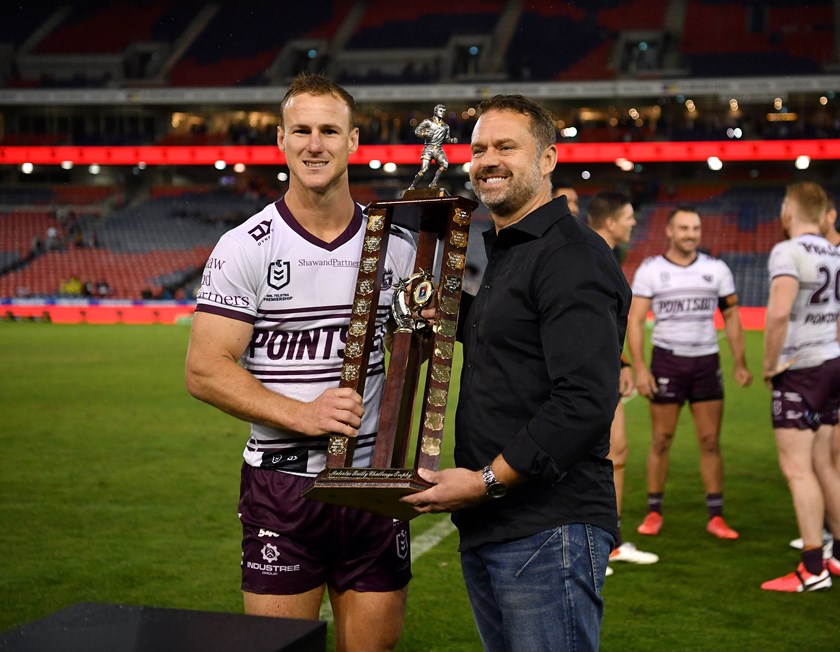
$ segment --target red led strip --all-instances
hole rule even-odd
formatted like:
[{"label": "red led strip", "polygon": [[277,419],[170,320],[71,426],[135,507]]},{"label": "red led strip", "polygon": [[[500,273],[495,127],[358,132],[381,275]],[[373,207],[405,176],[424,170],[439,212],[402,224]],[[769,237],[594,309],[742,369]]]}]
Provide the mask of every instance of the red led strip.
[{"label": "red led strip", "polygon": [[[705,161],[714,155],[723,161],[752,161],[793,160],[800,156],[807,156],[813,159],[840,159],[840,140],[815,140],[654,142],[558,144],[558,162],[563,163],[611,163],[623,158],[633,162],[688,162]],[[274,146],[154,146],[100,147],[0,146],[0,164],[21,164],[27,162],[40,165],[57,165],[70,160],[73,164],[134,165],[142,162],[148,165],[211,165],[220,160],[230,165],[236,164],[277,166],[285,163],[285,156]],[[364,145],[349,157],[352,165],[367,165],[373,160],[398,164],[419,164],[422,145]],[[470,145],[448,145],[446,150],[450,163],[461,164],[470,160]]]}]

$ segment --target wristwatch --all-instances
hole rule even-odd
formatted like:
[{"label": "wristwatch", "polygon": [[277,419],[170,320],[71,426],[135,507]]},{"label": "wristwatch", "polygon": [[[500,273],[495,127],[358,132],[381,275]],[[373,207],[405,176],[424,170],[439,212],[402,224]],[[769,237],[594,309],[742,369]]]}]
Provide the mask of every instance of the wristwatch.
[{"label": "wristwatch", "polygon": [[507,494],[507,488],[505,485],[498,481],[490,465],[488,465],[482,469],[482,475],[486,488],[486,495],[491,498],[500,498]]}]

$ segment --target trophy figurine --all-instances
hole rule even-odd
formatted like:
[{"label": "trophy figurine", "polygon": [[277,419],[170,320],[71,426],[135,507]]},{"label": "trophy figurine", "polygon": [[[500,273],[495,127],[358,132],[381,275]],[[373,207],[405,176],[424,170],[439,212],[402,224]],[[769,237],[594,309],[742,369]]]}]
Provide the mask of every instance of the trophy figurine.
[{"label": "trophy figurine", "polygon": [[415,176],[408,190],[413,190],[429,169],[431,160],[433,157],[439,167],[428,188],[436,188],[441,175],[448,167],[448,160],[442,146],[445,143],[456,144],[458,139],[449,137],[450,130],[448,124],[442,120],[446,112],[445,105],[439,104],[434,107],[433,116],[422,121],[414,131],[417,136],[424,139],[424,146],[421,156],[421,168]]},{"label": "trophy figurine", "polygon": [[[413,189],[434,156],[440,167],[432,183],[433,187],[448,164],[440,146],[448,137],[448,126],[441,120],[446,108],[438,104],[434,119],[423,121],[417,131],[429,129],[423,153],[423,167],[401,199],[371,202],[367,207],[368,231],[360,262],[357,287],[339,384],[363,394],[376,310],[370,308],[378,304],[391,225],[398,224],[418,232],[418,243],[413,274],[397,281],[391,304],[395,324],[371,468],[352,468],[355,439],[334,433],[328,436],[326,468],[303,493],[305,497],[329,503],[350,506],[406,521],[418,515],[412,506],[399,502],[401,496],[423,490],[430,485],[418,475],[418,469],[438,470],[466,259],[471,214],[478,203],[459,196],[449,196],[443,189]],[[411,437],[415,396],[419,392],[421,365],[427,363],[413,468],[404,468]],[[422,310],[433,305],[436,309],[434,325],[422,317]]]}]

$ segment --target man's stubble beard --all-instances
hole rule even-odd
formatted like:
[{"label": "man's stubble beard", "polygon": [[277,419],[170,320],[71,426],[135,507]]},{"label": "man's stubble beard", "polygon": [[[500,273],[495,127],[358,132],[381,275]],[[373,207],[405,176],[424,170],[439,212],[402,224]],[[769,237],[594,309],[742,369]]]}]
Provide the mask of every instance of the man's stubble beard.
[{"label": "man's stubble beard", "polygon": [[[474,180],[473,184],[478,198],[493,214],[502,217],[507,217],[514,214],[538,194],[542,179],[539,169],[539,165],[536,161],[534,166],[530,168],[526,176],[520,177],[512,176],[509,187],[506,192],[494,197],[492,191],[486,193],[480,190],[480,186]],[[487,170],[483,170],[482,173],[491,172],[497,168],[491,168]]]}]

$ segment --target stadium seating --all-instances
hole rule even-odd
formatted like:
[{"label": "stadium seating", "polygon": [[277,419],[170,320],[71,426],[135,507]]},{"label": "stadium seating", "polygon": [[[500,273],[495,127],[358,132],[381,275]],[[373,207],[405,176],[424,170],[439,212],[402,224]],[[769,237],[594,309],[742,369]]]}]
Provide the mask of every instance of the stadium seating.
[{"label": "stadium seating", "polygon": [[0,297],[26,296],[51,297],[60,296],[61,283],[74,276],[83,283],[106,281],[110,287],[107,298],[140,300],[145,295],[160,296],[165,285],[183,280],[185,276],[203,267],[212,248],[208,246],[197,246],[190,249],[130,253],[101,249],[70,249],[45,253],[25,267],[0,276]]},{"label": "stadium seating", "polygon": [[31,254],[37,238],[41,246],[45,247],[48,229],[53,226],[61,236],[61,225],[52,214],[43,212],[19,212],[7,213],[0,211],[0,273],[21,261]]},{"label": "stadium seating", "polygon": [[491,32],[504,3],[500,0],[481,1],[477,0],[467,0],[451,4],[409,4],[375,0],[369,3],[362,19],[346,45],[349,50],[360,49],[399,49],[443,47],[453,35],[487,34]]},{"label": "stadium seating", "polygon": [[[23,210],[15,206],[0,214],[0,269],[14,268],[0,276],[0,297],[30,296],[57,297],[62,282],[73,276],[84,282],[106,281],[110,287],[109,298],[140,300],[144,295],[160,295],[174,292],[201,269],[214,245],[223,232],[251,215],[267,203],[264,197],[217,190],[206,186],[154,188],[148,200],[111,212],[105,218],[96,216],[105,204],[120,204],[121,192],[113,187],[61,185],[50,188],[41,187],[27,191],[9,188],[0,197],[19,205],[35,201],[63,206],[57,218],[55,212]],[[46,235],[48,227],[56,227],[57,235],[54,246],[47,243]],[[39,236],[43,249],[33,253],[33,242]],[[69,210],[70,205],[85,210],[79,217]],[[72,221],[75,237],[70,237],[67,228]]]},{"label": "stadium seating", "polygon": [[[508,58],[512,77],[566,81],[613,79],[620,72],[615,50],[620,34],[633,31],[657,33],[662,30],[667,0],[634,0],[627,2],[612,0],[599,0],[582,4],[556,3],[527,3],[520,20],[518,31],[512,42]],[[545,56],[548,44],[557,44],[548,48],[556,56]]]},{"label": "stadium seating", "polygon": [[134,41],[149,41],[153,39],[153,27],[162,16],[166,3],[159,0],[151,3],[89,3],[70,5],[71,10],[55,29],[50,32],[35,48],[35,54],[57,54],[121,53]]},{"label": "stadium seating", "polygon": [[[681,51],[689,68],[695,75],[708,77],[753,76],[819,73],[825,64],[836,63],[834,40],[834,19],[832,2],[828,0],[817,0],[806,5],[793,5],[788,2],[738,3],[715,0],[688,0]],[[715,29],[709,29],[708,25],[715,25]]]},{"label": "stadium seating", "polygon": [[280,12],[277,3],[270,0],[254,0],[245,6],[234,3],[220,3],[219,8],[170,74],[170,83],[176,86],[223,86],[267,84],[265,73],[288,40],[308,36],[330,39],[343,18],[346,4],[335,0],[311,0],[305,3],[284,3]]},{"label": "stadium seating", "polygon": [[[474,35],[490,42],[507,3],[503,0],[466,0],[451,4],[403,4],[380,0],[317,0],[301,4],[254,0],[246,6],[202,0],[129,2],[94,0],[76,4],[50,0],[43,3],[15,3],[0,26],[0,43],[17,48],[35,33],[39,36],[28,56],[81,55],[123,57],[124,70],[101,65],[90,69],[80,60],[74,74],[51,75],[48,69],[39,77],[13,76],[9,86],[83,87],[114,84],[144,76],[145,63],[134,70],[137,45],[150,46],[160,60],[175,52],[176,58],[167,80],[173,86],[225,86],[264,84],[275,81],[269,71],[286,44],[294,40],[317,40],[329,45],[342,29],[348,33],[328,51],[333,61],[343,54],[375,49],[404,53],[403,74],[382,71],[373,63],[366,72],[353,71],[353,83],[411,83],[436,82],[451,72],[437,66],[413,65],[412,57],[425,50],[444,52],[451,38]],[[675,50],[686,73],[696,76],[774,75],[821,73],[838,63],[834,38],[834,13],[832,0],[813,0],[802,6],[785,0],[745,3],[718,0],[590,0],[586,3],[522,2],[504,57],[506,69],[512,79],[563,80],[599,80],[660,69],[663,52]],[[651,34],[650,61],[627,62],[620,51],[626,35]],[[673,22],[666,24],[670,12],[683,6],[682,32],[676,34]],[[330,61],[320,58],[316,66],[329,67]],[[160,67],[151,66],[148,73],[156,76]]]}]

